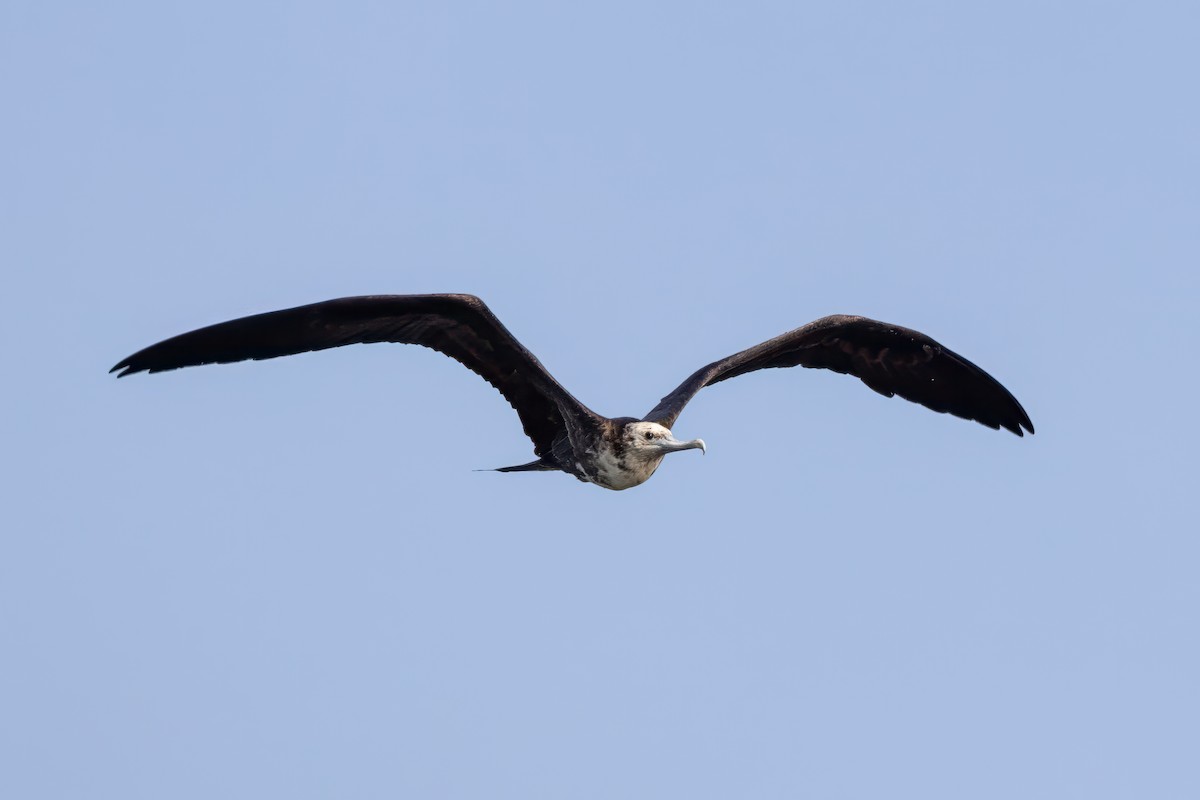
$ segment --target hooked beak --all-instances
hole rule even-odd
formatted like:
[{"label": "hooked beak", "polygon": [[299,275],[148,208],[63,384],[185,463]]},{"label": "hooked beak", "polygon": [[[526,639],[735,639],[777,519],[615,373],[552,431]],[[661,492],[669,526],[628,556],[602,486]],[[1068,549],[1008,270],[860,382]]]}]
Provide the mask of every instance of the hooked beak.
[{"label": "hooked beak", "polygon": [[662,440],[660,446],[664,453],[680,451],[690,449],[700,449],[702,454],[706,454],[706,447],[705,442],[701,439],[696,439],[688,441],[682,441],[672,438]]}]

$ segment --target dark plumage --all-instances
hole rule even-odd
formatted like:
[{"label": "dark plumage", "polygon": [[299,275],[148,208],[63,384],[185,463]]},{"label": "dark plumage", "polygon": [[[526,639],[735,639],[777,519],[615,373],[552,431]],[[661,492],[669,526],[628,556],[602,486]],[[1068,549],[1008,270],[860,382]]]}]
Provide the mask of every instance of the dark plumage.
[{"label": "dark plumage", "polygon": [[861,317],[840,315],[828,316],[701,368],[660,401],[644,418],[607,418],[593,412],[566,391],[476,296],[436,294],[344,298],[236,319],[176,336],[137,352],[112,367],[121,377],[141,371],[156,372],[196,365],[278,357],[358,343],[389,342],[424,345],[454,358],[496,387],[518,413],[538,460],[500,471],[561,470],[607,488],[624,489],[647,480],[668,451],[705,447],[703,441],[678,442],[669,431],[687,403],[702,387],[760,369],[798,366],[829,369],[860,378],[867,386],[886,396],[897,395],[930,408],[1015,433],[1035,432],[1030,419],[1016,399],[992,377],[966,359],[919,332]]}]

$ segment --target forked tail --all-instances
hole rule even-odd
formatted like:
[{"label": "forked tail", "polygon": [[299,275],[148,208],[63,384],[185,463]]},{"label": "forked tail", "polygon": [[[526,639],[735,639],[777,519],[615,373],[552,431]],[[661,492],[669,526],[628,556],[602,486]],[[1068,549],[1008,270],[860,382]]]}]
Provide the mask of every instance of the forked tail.
[{"label": "forked tail", "polygon": [[556,466],[540,459],[536,461],[521,465],[510,466],[483,471],[513,472],[532,471],[552,471],[560,469]]}]

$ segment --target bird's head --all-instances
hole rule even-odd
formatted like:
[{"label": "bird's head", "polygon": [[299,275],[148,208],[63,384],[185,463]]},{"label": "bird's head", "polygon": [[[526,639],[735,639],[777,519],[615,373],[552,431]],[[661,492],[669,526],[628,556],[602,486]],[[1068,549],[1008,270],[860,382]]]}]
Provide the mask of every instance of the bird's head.
[{"label": "bird's head", "polygon": [[701,449],[702,453],[706,451],[706,445],[702,439],[682,441],[675,438],[669,429],[657,423],[642,421],[627,422],[623,432],[623,442],[626,453],[641,460],[648,461],[660,459],[667,453],[690,449]]}]

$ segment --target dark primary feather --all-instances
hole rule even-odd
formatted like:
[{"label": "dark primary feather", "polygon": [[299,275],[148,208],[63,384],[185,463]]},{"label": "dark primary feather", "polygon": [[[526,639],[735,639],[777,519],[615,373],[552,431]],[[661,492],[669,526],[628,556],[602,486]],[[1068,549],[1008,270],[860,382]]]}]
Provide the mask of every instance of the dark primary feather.
[{"label": "dark primary feather", "polygon": [[1033,424],[1019,402],[1000,383],[974,364],[920,332],[858,316],[833,315],[821,319],[701,368],[663,399],[644,419],[671,428],[686,404],[702,387],[757,370],[798,366],[827,369],[858,377],[870,388],[888,397],[897,395],[931,409],[979,422],[993,429],[1005,428],[1019,436],[1034,432]]},{"label": "dark primary feather", "polygon": [[549,453],[556,438],[565,433],[564,413],[593,419],[597,416],[569,394],[503,325],[480,299],[471,295],[437,294],[427,295],[369,296],[344,298],[231,320],[176,336],[135,353],[113,367],[120,377],[142,371],[157,372],[198,365],[270,358],[358,343],[392,342],[422,345],[450,356],[485,379],[503,394],[516,411],[539,456]]}]

